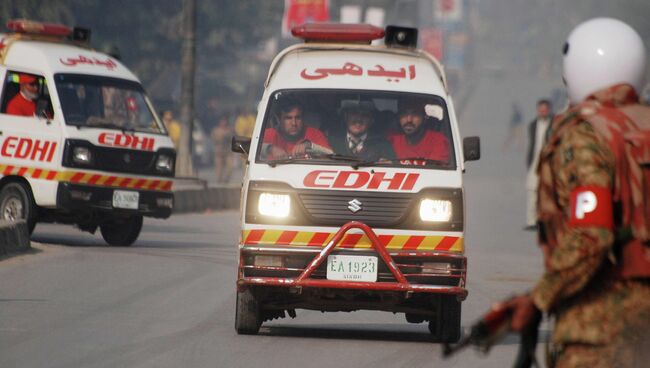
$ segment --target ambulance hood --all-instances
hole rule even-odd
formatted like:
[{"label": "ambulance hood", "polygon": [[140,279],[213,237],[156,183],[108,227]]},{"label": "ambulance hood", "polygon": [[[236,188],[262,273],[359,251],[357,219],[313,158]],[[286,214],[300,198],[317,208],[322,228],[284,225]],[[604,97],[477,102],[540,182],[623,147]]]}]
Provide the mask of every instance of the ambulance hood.
[{"label": "ambulance hood", "polygon": [[252,165],[250,172],[250,180],[258,181],[286,183],[295,189],[325,189],[351,191],[416,193],[425,188],[460,188],[462,184],[462,174],[460,170],[439,170],[405,166],[401,167],[362,167],[357,170],[348,165],[306,165],[294,164],[278,165],[274,167],[261,163]]}]

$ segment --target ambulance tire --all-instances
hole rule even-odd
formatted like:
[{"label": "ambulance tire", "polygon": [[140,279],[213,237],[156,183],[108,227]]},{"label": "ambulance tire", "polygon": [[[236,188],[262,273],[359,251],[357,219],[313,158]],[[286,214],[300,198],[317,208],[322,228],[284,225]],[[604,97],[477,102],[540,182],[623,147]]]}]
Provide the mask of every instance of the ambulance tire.
[{"label": "ambulance tire", "polygon": [[103,238],[110,246],[130,246],[136,241],[141,231],[143,223],[143,217],[138,215],[127,218],[115,219],[111,221],[100,225],[100,231]]},{"label": "ambulance tire", "polygon": [[[26,221],[29,233],[30,235],[33,231],[36,224],[36,220],[37,208],[30,189],[25,184],[16,181],[12,181],[3,186],[0,192],[0,218],[4,220],[13,221],[23,219]],[[16,213],[16,211],[20,211],[20,213]]]},{"label": "ambulance tire", "polygon": [[436,318],[431,319],[428,326],[433,338],[435,342],[446,343],[456,343],[460,339],[461,331],[461,302],[458,301],[455,296],[444,296],[440,302],[440,308]]},{"label": "ambulance tire", "polygon": [[262,323],[260,306],[258,301],[249,288],[243,291],[237,291],[236,304],[235,329],[238,334],[249,335],[255,335],[258,333]]}]

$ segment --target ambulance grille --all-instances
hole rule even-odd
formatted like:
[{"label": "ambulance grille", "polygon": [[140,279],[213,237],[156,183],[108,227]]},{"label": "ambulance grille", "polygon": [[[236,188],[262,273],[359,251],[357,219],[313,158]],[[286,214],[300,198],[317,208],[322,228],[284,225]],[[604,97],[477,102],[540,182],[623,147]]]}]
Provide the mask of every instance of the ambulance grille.
[{"label": "ambulance grille", "polygon": [[99,170],[111,172],[118,172],[137,173],[146,175],[149,174],[155,174],[154,169],[156,154],[155,152],[149,152],[101,147],[95,147],[97,165]]},{"label": "ambulance grille", "polygon": [[[299,194],[302,204],[309,216],[319,223],[326,225],[341,225],[349,221],[361,221],[372,227],[393,225],[398,223],[406,216],[413,197],[409,195],[405,196],[397,195],[374,195],[354,193],[344,194],[340,192],[320,193],[316,194],[304,193]],[[355,213],[350,208],[359,208]],[[356,200],[355,205],[350,203]]]}]

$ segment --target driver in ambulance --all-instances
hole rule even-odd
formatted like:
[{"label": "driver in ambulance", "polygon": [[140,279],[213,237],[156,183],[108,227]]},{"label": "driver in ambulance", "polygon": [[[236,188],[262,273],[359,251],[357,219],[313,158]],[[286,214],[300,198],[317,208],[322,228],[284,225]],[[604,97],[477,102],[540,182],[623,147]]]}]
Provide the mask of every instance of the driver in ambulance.
[{"label": "driver in ambulance", "polygon": [[267,155],[267,159],[275,159],[284,158],[289,156],[298,157],[307,155],[309,151],[329,154],[333,153],[326,137],[321,131],[315,128],[305,126],[303,120],[303,109],[299,102],[292,99],[281,104],[280,109],[279,123],[277,128],[269,128],[265,130],[263,142],[262,152]]},{"label": "driver in ambulance", "polygon": [[11,115],[26,116],[34,116],[36,111],[36,103],[35,101],[38,97],[38,81],[36,77],[26,74],[20,74],[19,77],[20,91],[7,103],[6,113]]}]

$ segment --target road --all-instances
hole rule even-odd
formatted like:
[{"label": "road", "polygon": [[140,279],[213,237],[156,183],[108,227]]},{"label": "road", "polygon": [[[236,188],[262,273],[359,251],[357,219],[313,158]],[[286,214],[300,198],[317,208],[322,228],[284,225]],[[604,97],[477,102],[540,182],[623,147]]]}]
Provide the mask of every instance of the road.
[{"label": "road", "polygon": [[[99,235],[82,233],[71,227],[39,224],[33,236],[35,253],[0,260],[0,367],[374,367],[503,367],[512,364],[519,341],[514,335],[497,345],[488,357],[471,351],[443,362],[440,356],[440,346],[430,342],[426,324],[408,325],[403,316],[377,312],[328,313],[299,310],[296,320],[286,319],[264,323],[259,336],[238,336],[234,330],[236,255],[238,211],[228,211],[191,215],[178,215],[166,220],[146,220],[141,238],[132,248],[112,248],[105,246]],[[523,149],[503,152],[501,147],[508,126],[511,100],[517,99],[532,115],[535,99],[551,91],[551,84],[521,76],[484,76],[478,78],[460,116],[462,135],[478,135],[482,137],[483,159],[467,166],[467,253],[469,260],[469,297],[463,305],[463,325],[468,326],[495,301],[530,287],[541,272],[541,264],[533,233],[523,231],[525,202]],[[548,327],[543,325],[542,340],[546,339]]]}]

